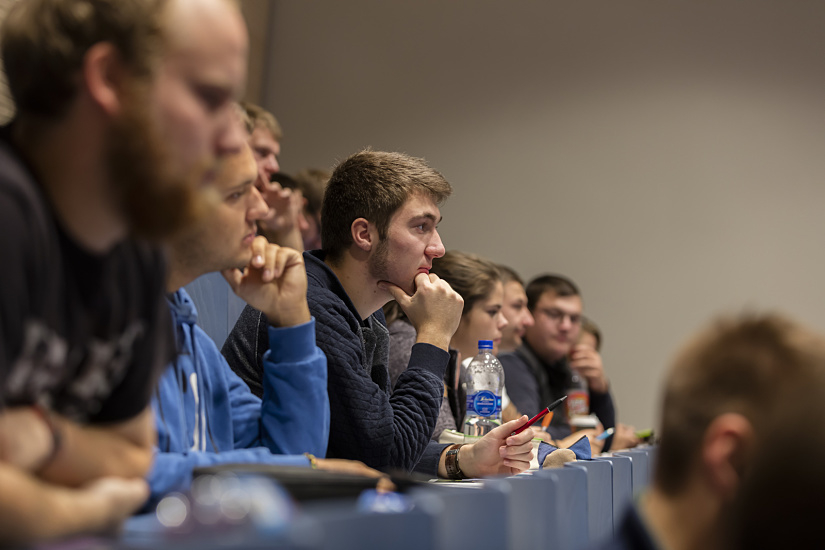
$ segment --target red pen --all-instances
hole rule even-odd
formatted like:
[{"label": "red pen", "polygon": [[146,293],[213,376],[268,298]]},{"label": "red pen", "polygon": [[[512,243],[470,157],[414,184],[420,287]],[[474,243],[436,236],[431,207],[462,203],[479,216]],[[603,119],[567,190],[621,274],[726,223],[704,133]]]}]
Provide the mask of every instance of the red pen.
[{"label": "red pen", "polygon": [[529,420],[526,424],[522,426],[515,431],[510,434],[512,435],[516,435],[522,432],[553,410],[561,404],[567,397],[566,395],[551,404],[540,412],[535,416]]}]

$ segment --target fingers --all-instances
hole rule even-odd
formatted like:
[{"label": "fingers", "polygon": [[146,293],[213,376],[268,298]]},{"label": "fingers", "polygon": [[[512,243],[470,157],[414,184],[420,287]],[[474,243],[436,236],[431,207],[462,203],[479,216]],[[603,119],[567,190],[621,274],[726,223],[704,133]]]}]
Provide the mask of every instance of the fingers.
[{"label": "fingers", "polygon": [[[512,433],[525,424],[529,419],[526,415],[522,415],[521,417],[502,424],[489,432],[487,436],[495,437],[504,440]],[[526,430],[517,436],[511,436],[515,438],[531,431]]]},{"label": "fingers", "polygon": [[265,260],[266,250],[269,244],[269,243],[265,237],[259,235],[255,237],[251,246],[252,252],[252,258],[250,263],[253,267],[260,268],[264,266]]},{"label": "fingers", "polygon": [[503,448],[508,448],[508,456],[532,451],[532,441],[534,434],[532,430],[527,429],[516,435],[510,435],[515,431],[522,426],[529,420],[525,414],[519,418],[503,424],[492,430],[488,435],[489,436],[498,438],[504,441],[505,446]]},{"label": "fingers", "polygon": [[265,238],[261,237],[265,245],[254,250],[251,267],[260,269],[262,282],[267,283],[279,278],[284,274],[287,269],[293,266],[303,264],[303,259],[300,253],[293,249],[286,247],[282,247],[272,243],[267,242]]}]

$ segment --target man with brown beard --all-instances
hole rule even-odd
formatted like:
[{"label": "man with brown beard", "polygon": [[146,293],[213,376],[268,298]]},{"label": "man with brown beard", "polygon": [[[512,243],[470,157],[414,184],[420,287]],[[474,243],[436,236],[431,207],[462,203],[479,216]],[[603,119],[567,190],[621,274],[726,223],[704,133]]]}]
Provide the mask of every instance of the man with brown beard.
[{"label": "man with brown beard", "polygon": [[226,0],[28,0],[13,7],[2,29],[2,56],[18,114],[8,127],[0,129],[0,252],[5,262],[0,290],[0,545],[112,528],[142,504],[148,493],[143,477],[150,466],[155,435],[148,401],[158,376],[173,354],[169,312],[163,301],[165,266],[156,243],[196,218],[208,194],[203,192],[219,158],[240,150],[244,137],[233,104],[245,78],[247,34],[237,6]]}]

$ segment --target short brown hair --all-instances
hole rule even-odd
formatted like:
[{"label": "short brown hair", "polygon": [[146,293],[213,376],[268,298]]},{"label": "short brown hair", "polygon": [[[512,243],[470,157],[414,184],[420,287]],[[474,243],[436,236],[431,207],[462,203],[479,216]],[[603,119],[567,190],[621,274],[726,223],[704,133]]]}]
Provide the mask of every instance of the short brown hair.
[{"label": "short brown hair", "polygon": [[294,178],[297,186],[306,200],[305,212],[315,217],[319,217],[321,213],[324,193],[326,186],[330,179],[331,174],[326,170],[311,168],[299,171]]},{"label": "short brown hair", "polygon": [[44,118],[60,118],[65,114],[77,91],[79,76],[87,52],[94,44],[105,42],[112,43],[135,77],[145,79],[152,75],[164,43],[163,13],[168,0],[24,0],[18,2],[10,11],[2,27],[0,45],[10,91],[20,117],[32,115]]},{"label": "short brown hair", "polygon": [[548,274],[537,277],[530,281],[525,289],[528,303],[528,309],[533,312],[542,295],[548,292],[554,292],[558,297],[576,296],[580,296],[580,291],[573,281],[561,275]]},{"label": "short brown hair", "polygon": [[485,299],[494,289],[496,284],[502,281],[501,274],[495,264],[474,254],[455,251],[447,251],[442,257],[433,259],[431,272],[448,282],[454,291],[458,293],[464,300],[462,315],[466,315],[478,301]]},{"label": "short brown hair", "polygon": [[367,149],[351,156],[338,164],[331,177],[325,192],[322,208],[322,248],[330,261],[337,261],[352,243],[351,226],[356,219],[363,218],[375,224],[381,239],[386,238],[391,217],[411,196],[418,194],[429,197],[439,205],[452,193],[451,187],[442,175],[433,169],[422,159],[395,152],[378,152]]},{"label": "short brown hair", "polygon": [[661,439],[654,478],[658,489],[671,496],[683,489],[699,456],[705,432],[713,419],[725,413],[738,413],[750,420],[757,438],[762,437],[770,416],[804,394],[804,388],[825,373],[825,340],[786,318],[778,315],[755,316],[749,315],[736,319],[724,319],[716,322],[692,340],[678,356],[667,376],[662,404]]},{"label": "short brown hair", "polygon": [[504,285],[512,281],[519,283],[524,288],[524,283],[520,276],[513,269],[508,266],[501,264],[496,264],[496,266],[499,270],[501,274],[502,281]]},{"label": "short brown hair", "polygon": [[256,127],[261,127],[269,131],[275,141],[280,142],[284,136],[280,125],[274,115],[260,106],[250,102],[241,102],[241,106],[247,114],[246,126],[248,133],[252,133]]}]

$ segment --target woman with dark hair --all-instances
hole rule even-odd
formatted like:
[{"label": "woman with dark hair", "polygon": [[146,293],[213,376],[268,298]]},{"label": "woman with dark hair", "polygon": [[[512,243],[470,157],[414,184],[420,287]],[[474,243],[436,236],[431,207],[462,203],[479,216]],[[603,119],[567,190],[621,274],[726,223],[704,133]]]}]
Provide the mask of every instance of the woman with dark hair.
[{"label": "woman with dark hair", "polygon": [[[445,376],[445,392],[440,414],[432,437],[437,440],[444,429],[460,430],[466,406],[465,394],[460,385],[461,363],[467,363],[478,353],[478,340],[493,340],[493,353],[497,355],[503,329],[508,323],[502,313],[503,289],[501,274],[495,264],[474,254],[452,251],[448,251],[443,257],[434,259],[430,272],[445,280],[465,300],[460,323],[450,342],[452,360]],[[404,318],[398,307],[392,301],[385,310],[390,333],[390,373],[393,383],[406,368],[411,346],[415,341],[415,330]],[[503,422],[520,416],[505,394],[503,398]]]}]

